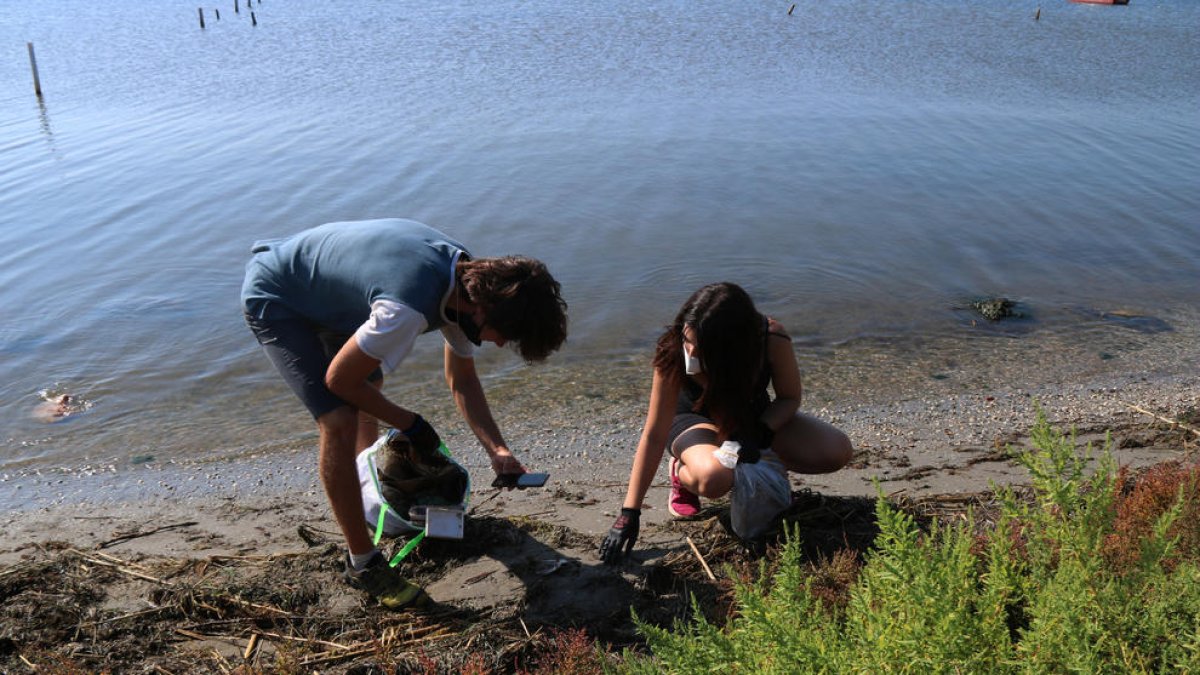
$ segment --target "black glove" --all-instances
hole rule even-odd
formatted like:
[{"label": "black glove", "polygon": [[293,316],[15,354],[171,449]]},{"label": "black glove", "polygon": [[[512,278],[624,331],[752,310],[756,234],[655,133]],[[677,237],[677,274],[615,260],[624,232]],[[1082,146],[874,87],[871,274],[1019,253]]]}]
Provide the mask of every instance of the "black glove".
[{"label": "black glove", "polygon": [[765,422],[759,420],[756,426],[756,438],[761,449],[768,449],[772,447],[775,433]]},{"label": "black glove", "polygon": [[739,463],[745,463],[749,464],[756,463],[760,460],[762,451],[770,448],[774,438],[774,433],[768,425],[760,420],[749,432],[735,439],[741,446],[738,455]]},{"label": "black glove", "polygon": [[640,509],[622,508],[621,513],[600,546],[600,556],[605,563],[612,565],[619,563],[621,558],[631,550],[638,536],[640,527]]},{"label": "black glove", "polygon": [[421,415],[416,414],[412,426],[400,432],[407,437],[418,454],[425,457],[429,457],[435,454],[442,443],[437,433]]}]

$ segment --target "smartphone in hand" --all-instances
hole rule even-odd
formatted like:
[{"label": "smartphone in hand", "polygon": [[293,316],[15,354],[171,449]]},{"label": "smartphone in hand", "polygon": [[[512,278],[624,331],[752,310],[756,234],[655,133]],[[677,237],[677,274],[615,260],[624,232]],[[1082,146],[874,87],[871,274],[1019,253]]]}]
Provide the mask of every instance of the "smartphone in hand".
[{"label": "smartphone in hand", "polygon": [[525,473],[521,474],[499,474],[493,482],[491,487],[504,488],[513,488],[522,489],[534,487],[541,487],[545,485],[549,477],[549,473]]}]

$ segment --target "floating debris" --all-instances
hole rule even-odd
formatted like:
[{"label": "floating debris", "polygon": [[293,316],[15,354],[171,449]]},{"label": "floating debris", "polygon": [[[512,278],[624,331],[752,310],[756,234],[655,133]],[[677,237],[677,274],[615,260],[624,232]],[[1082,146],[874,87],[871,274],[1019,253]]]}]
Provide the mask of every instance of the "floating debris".
[{"label": "floating debris", "polygon": [[86,410],[87,404],[68,394],[48,391],[43,391],[39,393],[44,402],[37,404],[32,412],[34,418],[45,423],[51,423],[59,421],[75,413]]}]

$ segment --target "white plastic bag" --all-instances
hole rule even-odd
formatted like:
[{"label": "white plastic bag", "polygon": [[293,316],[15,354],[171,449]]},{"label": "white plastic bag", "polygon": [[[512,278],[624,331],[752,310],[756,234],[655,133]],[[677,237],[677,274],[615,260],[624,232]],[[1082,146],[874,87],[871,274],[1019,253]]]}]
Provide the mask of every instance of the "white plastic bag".
[{"label": "white plastic bag", "polygon": [[[387,503],[381,486],[376,463],[376,454],[386,442],[387,435],[383,435],[373,445],[359,453],[356,462],[365,519],[374,536],[375,544],[384,535],[394,536],[399,534],[425,531],[424,521],[415,522],[408,513],[401,513]],[[452,459],[447,458],[450,463],[458,467],[467,476],[461,502],[457,504],[448,504],[440,500],[417,500],[421,505],[447,506],[464,510],[469,500],[470,490],[470,474]]]},{"label": "white plastic bag", "polygon": [[743,539],[752,539],[764,533],[776,517],[791,505],[791,486],[784,466],[777,456],[769,450],[763,450],[759,461],[755,463],[739,462],[734,469],[734,484],[731,496],[730,521],[734,533]]}]

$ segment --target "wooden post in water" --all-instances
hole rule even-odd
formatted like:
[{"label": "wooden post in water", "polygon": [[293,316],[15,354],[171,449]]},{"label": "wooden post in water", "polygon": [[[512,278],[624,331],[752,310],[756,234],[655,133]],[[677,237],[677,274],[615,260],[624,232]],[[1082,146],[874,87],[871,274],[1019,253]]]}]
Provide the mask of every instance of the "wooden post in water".
[{"label": "wooden post in water", "polygon": [[1040,6],[1036,9],[1035,16],[1035,21],[1040,20],[1040,11],[1041,13]]},{"label": "wooden post in water", "polygon": [[235,14],[239,14],[240,12],[239,5],[239,1],[237,0],[233,0],[234,4]]},{"label": "wooden post in water", "polygon": [[255,14],[252,10],[250,13],[252,21],[252,26],[257,26],[257,24]]},{"label": "wooden post in water", "polygon": [[36,63],[35,51],[32,42],[27,42],[27,47],[32,73],[35,91],[38,98],[42,98],[42,92],[40,84],[40,80]]},{"label": "wooden post in water", "polygon": [[791,16],[796,5],[793,3],[790,7],[787,13],[790,17]]},{"label": "wooden post in water", "polygon": [[220,16],[219,9],[214,8],[214,12],[215,14],[216,20],[220,21]]},{"label": "wooden post in water", "polygon": [[198,8],[199,20],[200,26],[202,30],[205,29],[205,24],[204,17],[203,8]]}]

